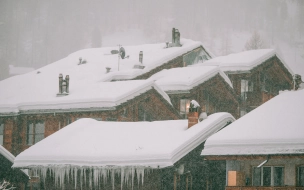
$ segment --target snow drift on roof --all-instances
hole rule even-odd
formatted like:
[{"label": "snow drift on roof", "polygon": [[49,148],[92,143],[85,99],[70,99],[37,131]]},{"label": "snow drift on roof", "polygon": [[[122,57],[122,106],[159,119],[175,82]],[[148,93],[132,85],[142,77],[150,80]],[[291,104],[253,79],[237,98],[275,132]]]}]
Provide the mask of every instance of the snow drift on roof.
[{"label": "snow drift on roof", "polygon": [[262,105],[244,116],[216,134],[212,136],[206,141],[205,148],[202,152],[202,155],[248,155],[271,154],[304,154],[304,129],[303,125],[304,121],[304,90],[300,90],[298,91],[290,91],[282,93]]},{"label": "snow drift on roof", "polygon": [[[53,81],[45,80],[46,86],[41,86],[39,90],[39,84],[43,81],[43,77],[40,78],[41,75],[29,75],[31,83],[24,84],[24,81],[15,80],[14,85],[6,88],[2,88],[0,82],[0,88],[5,89],[6,90],[1,91],[0,98],[0,113],[7,113],[31,110],[53,110],[68,109],[91,108],[103,108],[105,109],[114,107],[147,91],[153,88],[155,89],[171,104],[168,95],[155,85],[153,81],[136,80],[128,81],[109,82],[83,83],[76,84],[71,78],[70,83],[70,93],[68,96],[56,97],[58,90],[58,79]],[[17,79],[18,78],[13,78],[10,80]]]},{"label": "snow drift on roof", "polygon": [[191,67],[175,68],[167,70],[163,70],[160,72],[155,74],[148,79],[155,80],[157,85],[165,91],[188,90],[189,90],[198,85],[204,83],[204,82],[218,74],[220,74],[227,83],[232,87],[232,84],[227,75],[220,70],[218,66],[201,66],[203,65],[196,67]]},{"label": "snow drift on roof", "polygon": [[217,57],[204,62],[203,63],[194,65],[195,66],[203,65],[207,65],[220,66],[223,71],[248,71],[252,69],[265,61],[270,58],[276,55],[278,56],[278,57],[291,74],[293,74],[292,70],[287,65],[282,58],[274,49],[257,49],[259,50],[254,50],[246,51],[238,53],[230,54],[231,55]]},{"label": "snow drift on roof", "polygon": [[80,119],[41,141],[24,151],[16,157],[13,167],[20,167],[24,168],[29,167],[57,165],[70,165],[87,167],[128,166],[163,167],[170,166],[180,159],[200,144],[205,141],[207,137],[216,132],[226,125],[227,122],[235,120],[229,113],[217,113],[210,116],[205,120],[187,130],[187,120],[178,120],[147,122],[107,122],[97,121],[93,119]]},{"label": "snow drift on roof", "polygon": [[[203,45],[199,42],[183,39],[182,40],[183,47],[178,47],[166,48],[166,43],[152,44],[148,44],[136,46],[124,46],[126,53],[131,58],[127,59],[120,59],[119,72],[118,69],[118,58],[117,54],[112,55],[110,51],[119,47],[111,47],[88,49],[82,50],[71,54],[67,57],[44,67],[26,74],[16,76],[0,81],[0,89],[5,89],[0,91],[0,112],[19,112],[20,106],[27,105],[31,105],[35,106],[39,102],[52,105],[55,103],[67,103],[63,100],[76,101],[77,97],[81,95],[88,95],[93,101],[97,99],[103,99],[99,95],[105,92],[102,82],[114,80],[131,79],[145,73],[173,59],[198,47]],[[55,98],[59,88],[58,76],[61,72],[64,78],[68,74],[70,78],[70,95],[66,97]],[[145,69],[133,69],[134,64],[140,64],[139,59],[139,53],[142,50],[144,54],[143,62]],[[80,57],[88,63],[78,65]],[[112,72],[106,73],[106,67],[110,67]],[[139,85],[129,83],[132,89]],[[81,99],[80,102],[85,101]],[[109,86],[109,84],[104,84]]]}]

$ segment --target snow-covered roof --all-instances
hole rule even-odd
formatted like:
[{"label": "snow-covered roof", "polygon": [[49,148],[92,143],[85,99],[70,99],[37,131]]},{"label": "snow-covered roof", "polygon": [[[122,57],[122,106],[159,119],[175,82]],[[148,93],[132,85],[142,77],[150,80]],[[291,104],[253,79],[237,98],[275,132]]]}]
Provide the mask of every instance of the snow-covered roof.
[{"label": "snow-covered roof", "polygon": [[[153,81],[140,80],[109,82],[104,82],[86,83],[86,79],[80,80],[81,79],[70,80],[70,94],[62,97],[57,97],[59,86],[57,77],[51,77],[51,80],[43,76],[43,74],[39,75],[34,74],[32,75],[24,75],[19,77],[24,77],[28,80],[23,80],[18,77],[10,78],[6,81],[13,85],[7,86],[3,86],[7,83],[0,83],[0,89],[5,89],[0,92],[0,113],[4,114],[15,113],[22,111],[30,111],[32,112],[44,110],[53,110],[84,109],[92,109],[97,108],[100,110],[110,109],[123,103],[153,88],[171,104],[170,100],[167,94],[158,87]],[[45,82],[45,86],[41,85]]]},{"label": "snow-covered roof", "polygon": [[211,59],[199,64],[194,65],[196,66],[203,65],[207,65],[220,66],[222,70],[226,72],[245,71],[249,71],[255,67],[263,63],[263,62],[276,55],[281,61],[291,74],[293,74],[292,70],[289,67],[284,61],[280,55],[273,49],[259,49],[257,50],[251,50],[238,53],[230,54],[226,56],[222,56]]},{"label": "snow-covered roof", "polygon": [[153,80],[155,80],[156,84],[166,92],[171,91],[189,90],[198,85],[204,83],[204,82],[218,74],[220,74],[223,79],[232,87],[232,84],[230,80],[225,73],[222,72],[218,66],[205,66],[199,65],[201,66],[194,67],[194,66],[179,68],[175,68],[167,70],[162,70],[162,71],[155,74],[148,79]]},{"label": "snow-covered roof", "polygon": [[[198,47],[203,46],[200,42],[189,40],[181,39],[182,47],[176,47],[166,48],[166,43],[140,45],[136,46],[124,46],[126,53],[131,58],[127,59],[120,59],[119,72],[118,69],[118,54],[111,54],[111,50],[119,48],[117,47],[107,47],[81,50],[71,54],[65,58],[41,68],[23,75],[19,75],[0,81],[0,89],[5,89],[0,91],[0,113],[7,112],[18,112],[19,110],[52,108],[60,104],[64,108],[74,108],[74,103],[72,107],[70,102],[82,104],[80,107],[87,107],[92,104],[83,105],[89,101],[96,106],[96,100],[100,101],[109,100],[108,91],[113,93],[114,98],[111,100],[114,105],[113,100],[118,101],[117,98],[140,89],[145,82],[124,83],[126,87],[122,86],[122,90],[115,89],[121,93],[116,93],[113,86],[123,83],[111,84],[101,82],[126,79],[131,79],[143,74],[165,63]],[[56,97],[59,87],[58,77],[61,72],[64,78],[68,74],[70,78],[70,95],[63,97]],[[134,64],[140,64],[139,59],[139,52],[143,50],[143,61],[144,69],[133,69]],[[78,64],[80,56],[83,60],[87,60],[85,64]],[[106,74],[106,67],[111,67],[111,71]],[[82,98],[85,94],[86,99]]]},{"label": "snow-covered roof", "polygon": [[34,70],[34,68],[26,67],[17,67],[13,65],[9,65],[9,74],[10,76],[24,74],[30,72]]},{"label": "snow-covered roof", "polygon": [[97,121],[93,119],[81,119],[69,125],[41,141],[19,154],[16,158],[13,167],[28,168],[40,166],[59,166],[68,165],[84,167],[109,167],[116,166],[120,167],[127,166],[141,166],[154,168],[171,166],[177,161],[203,142],[210,136],[225,126],[229,122],[234,121],[234,118],[228,113],[216,113],[209,116],[208,118],[188,129],[188,120],[175,120],[147,122],[109,122]]},{"label": "snow-covered roof", "polygon": [[216,134],[212,136],[206,141],[204,150],[202,151],[202,155],[256,155],[279,154],[304,154],[304,129],[303,125],[304,123],[304,90],[300,90],[298,91],[290,91],[284,92],[265,103],[231,124]]}]

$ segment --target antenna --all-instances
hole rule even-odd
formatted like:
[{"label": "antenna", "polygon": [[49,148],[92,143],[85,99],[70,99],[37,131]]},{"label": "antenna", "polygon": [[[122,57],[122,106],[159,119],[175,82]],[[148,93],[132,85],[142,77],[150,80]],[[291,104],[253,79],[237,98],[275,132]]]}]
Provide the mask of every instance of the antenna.
[{"label": "antenna", "polygon": [[125,58],[126,52],[124,48],[119,44],[118,45],[119,49],[118,47],[119,50],[117,51],[119,52],[118,55],[118,72],[119,70],[120,62],[120,58],[123,59]]}]

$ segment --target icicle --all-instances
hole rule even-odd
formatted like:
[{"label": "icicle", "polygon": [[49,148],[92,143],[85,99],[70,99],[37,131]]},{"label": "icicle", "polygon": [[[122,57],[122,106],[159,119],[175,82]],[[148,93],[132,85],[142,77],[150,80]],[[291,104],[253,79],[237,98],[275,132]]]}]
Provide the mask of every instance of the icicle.
[{"label": "icicle", "polygon": [[124,181],[124,177],[125,173],[124,174],[125,171],[123,167],[120,169],[121,185],[121,190],[122,190]]},{"label": "icicle", "polygon": [[134,186],[134,177],[135,171],[134,167],[131,168],[132,178],[132,190],[133,190]]},{"label": "icicle", "polygon": [[114,185],[115,179],[114,181],[115,174],[115,170],[113,167],[111,170],[111,175],[112,185],[112,189],[114,190],[115,189]]},{"label": "icicle", "polygon": [[74,168],[74,178],[75,182],[74,180],[75,186],[75,190],[77,187],[77,172],[78,170],[75,166]]}]

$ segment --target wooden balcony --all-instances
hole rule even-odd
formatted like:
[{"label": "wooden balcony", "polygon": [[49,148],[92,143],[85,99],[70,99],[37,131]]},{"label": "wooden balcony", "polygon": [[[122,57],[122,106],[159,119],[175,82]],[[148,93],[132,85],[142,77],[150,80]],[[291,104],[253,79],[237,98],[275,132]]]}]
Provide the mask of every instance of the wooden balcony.
[{"label": "wooden balcony", "polygon": [[287,186],[279,187],[262,187],[258,186],[260,187],[248,186],[228,186],[224,189],[227,190],[304,190],[304,187]]}]

